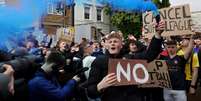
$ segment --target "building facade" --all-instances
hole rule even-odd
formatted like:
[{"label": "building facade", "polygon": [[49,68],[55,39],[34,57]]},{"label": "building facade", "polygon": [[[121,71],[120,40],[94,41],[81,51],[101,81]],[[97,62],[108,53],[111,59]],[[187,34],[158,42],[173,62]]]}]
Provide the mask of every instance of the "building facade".
[{"label": "building facade", "polygon": [[100,37],[104,34],[106,34],[110,32],[110,23],[109,16],[104,13],[104,6],[96,1],[97,0],[75,0],[74,14],[74,18],[75,36],[75,42],[80,42],[82,38],[85,38],[92,41],[95,40],[100,39]]},{"label": "building facade", "polygon": [[56,34],[56,31],[58,28],[71,26],[73,25],[73,21],[71,21],[73,16],[71,15],[73,14],[72,11],[72,7],[67,5],[66,0],[60,0],[59,2],[55,3],[54,0],[47,0],[47,15],[43,17],[42,22],[41,20],[42,24],[41,22],[43,28],[44,28],[46,32],[44,33],[51,34]]}]

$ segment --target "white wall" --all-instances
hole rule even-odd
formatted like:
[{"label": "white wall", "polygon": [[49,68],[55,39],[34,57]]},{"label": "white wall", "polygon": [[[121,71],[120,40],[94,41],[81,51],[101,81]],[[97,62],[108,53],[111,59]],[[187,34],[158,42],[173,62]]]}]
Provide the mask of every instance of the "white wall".
[{"label": "white wall", "polygon": [[91,32],[89,25],[82,25],[78,26],[75,26],[75,42],[80,42],[82,38],[84,38],[91,39],[90,30]]},{"label": "white wall", "polygon": [[[91,28],[92,26],[97,28],[98,29],[102,29],[101,33],[102,32],[106,34],[110,32],[110,23],[109,16],[108,16],[104,14],[104,10],[102,10],[102,21],[97,21],[97,10],[96,8],[98,7],[103,8],[103,5],[96,3],[96,0],[83,0],[82,2],[78,2],[77,4],[76,0],[75,1],[76,4],[75,7],[74,20],[75,24],[75,42],[80,42],[82,38],[82,37],[86,38],[90,40],[93,40],[91,33]],[[84,9],[85,5],[91,6],[90,7],[90,19],[84,19]]]}]

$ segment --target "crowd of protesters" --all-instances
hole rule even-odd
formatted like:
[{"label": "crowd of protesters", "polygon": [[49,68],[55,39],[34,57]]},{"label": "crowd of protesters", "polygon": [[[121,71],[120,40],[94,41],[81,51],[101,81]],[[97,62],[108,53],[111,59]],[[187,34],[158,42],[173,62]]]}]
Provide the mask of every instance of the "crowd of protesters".
[{"label": "crowd of protesters", "polygon": [[[199,86],[201,77],[201,37],[189,36],[166,38],[162,38],[161,35],[164,29],[164,23],[160,22],[156,28],[156,32],[152,39],[144,37],[136,38],[131,34],[124,40],[122,33],[114,31],[104,36],[99,40],[90,41],[84,38],[83,38],[81,43],[69,43],[62,39],[58,41],[56,46],[50,47],[52,42],[51,38],[48,44],[44,44],[38,43],[38,41],[32,38],[27,38],[23,45],[14,49],[10,52],[0,51],[0,101],[187,101],[187,94],[196,94],[197,87]],[[166,60],[171,81],[172,89],[160,88],[140,88],[136,85],[124,86],[114,86],[117,80],[115,73],[108,74],[108,64],[109,58],[120,59],[143,59],[150,62],[156,59]]]}]

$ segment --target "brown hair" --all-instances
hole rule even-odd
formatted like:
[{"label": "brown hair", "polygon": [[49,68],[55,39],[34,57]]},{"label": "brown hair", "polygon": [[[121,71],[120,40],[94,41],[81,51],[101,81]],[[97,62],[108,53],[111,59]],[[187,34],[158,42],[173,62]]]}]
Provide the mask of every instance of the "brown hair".
[{"label": "brown hair", "polygon": [[50,54],[47,56],[46,61],[48,63],[55,63],[57,65],[65,65],[65,61],[66,63],[65,58],[58,50],[57,52],[57,50],[52,48],[53,49],[48,50],[50,51]]},{"label": "brown hair", "polygon": [[166,45],[176,45],[178,43],[174,40],[168,40],[166,43]]},{"label": "brown hair", "polygon": [[57,47],[58,49],[61,42],[65,42],[67,41],[63,39],[59,39],[61,40],[58,40],[56,44],[56,49]]}]

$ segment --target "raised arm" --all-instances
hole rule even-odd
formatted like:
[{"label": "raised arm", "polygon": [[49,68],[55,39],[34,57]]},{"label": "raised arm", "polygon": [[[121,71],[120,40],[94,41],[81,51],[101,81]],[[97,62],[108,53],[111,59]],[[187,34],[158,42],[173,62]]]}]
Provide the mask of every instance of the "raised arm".
[{"label": "raised arm", "polygon": [[188,46],[184,52],[184,57],[186,60],[191,56],[192,52],[194,46],[193,35],[191,35],[190,41]]},{"label": "raised arm", "polygon": [[148,61],[149,62],[153,61],[160,53],[162,49],[162,46],[161,48],[163,40],[161,36],[161,35],[164,30],[164,28],[165,26],[163,21],[159,21],[161,22],[157,25],[155,34],[153,38],[152,39],[147,51],[145,56]]}]

